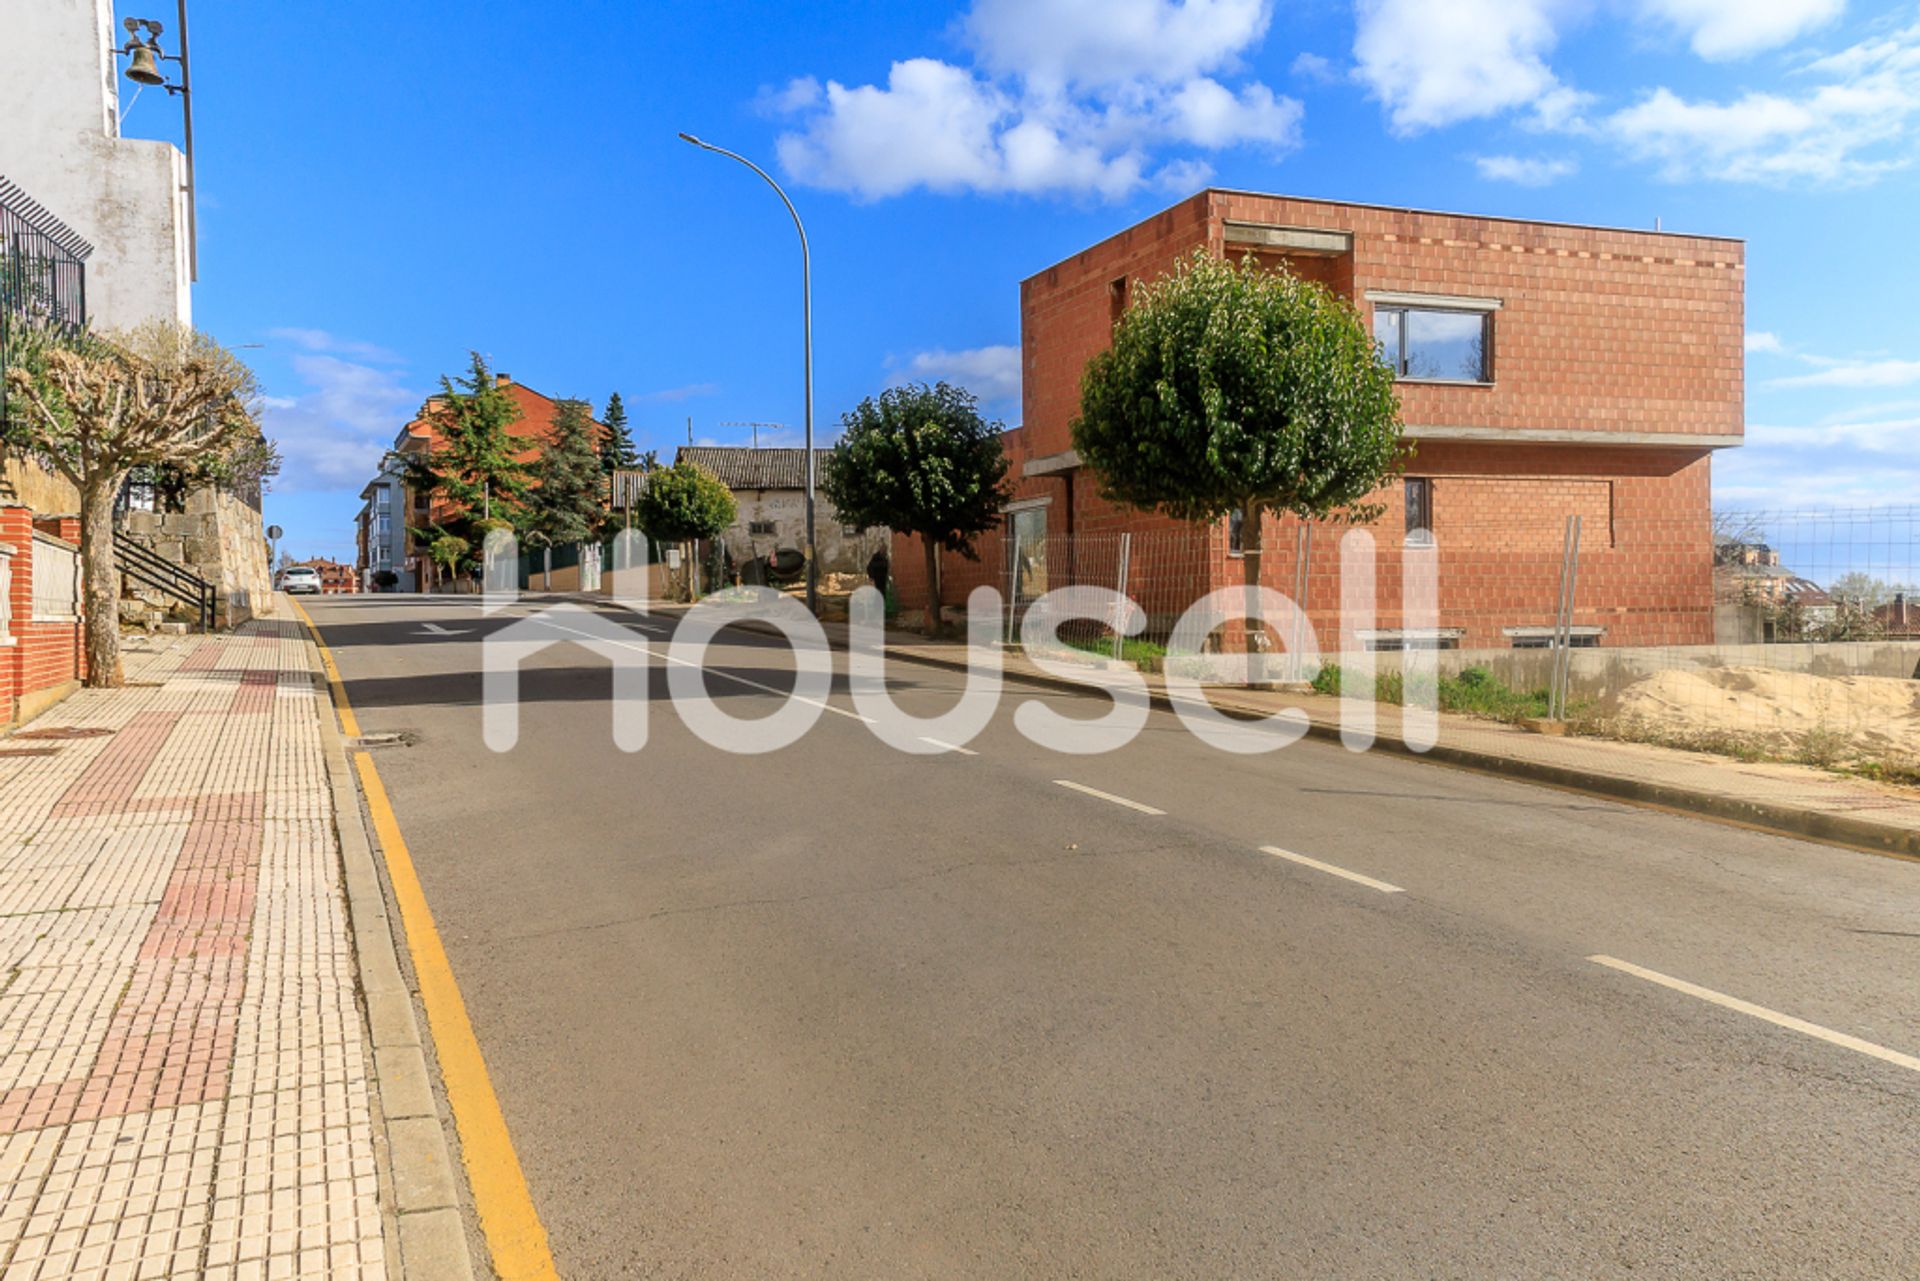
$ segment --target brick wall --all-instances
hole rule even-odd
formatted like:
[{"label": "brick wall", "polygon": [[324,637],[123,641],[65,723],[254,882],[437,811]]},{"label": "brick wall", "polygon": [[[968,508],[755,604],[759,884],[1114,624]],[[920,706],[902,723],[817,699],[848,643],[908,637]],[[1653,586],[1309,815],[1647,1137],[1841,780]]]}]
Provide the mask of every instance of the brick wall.
[{"label": "brick wall", "polygon": [[[17,719],[23,698],[73,681],[84,673],[83,631],[77,622],[35,621],[32,615],[34,514],[26,507],[0,506],[0,546],[12,550],[9,593],[10,643],[0,647],[0,725]],[[77,537],[77,518],[66,518],[73,521],[72,531]]]},{"label": "brick wall", "polygon": [[1228,221],[1343,232],[1353,237],[1351,257],[1326,259],[1267,252],[1257,255],[1348,294],[1371,324],[1367,290],[1470,296],[1501,301],[1494,322],[1494,385],[1487,387],[1402,384],[1403,417],[1410,427],[1465,427],[1708,434],[1738,438],[1743,430],[1744,246],[1735,240],[1524,222],[1209,190],[1022,281],[1023,408],[1035,455],[1068,449],[1082,366],[1111,338],[1113,281],[1157,279],[1195,247],[1239,255],[1226,241]]}]

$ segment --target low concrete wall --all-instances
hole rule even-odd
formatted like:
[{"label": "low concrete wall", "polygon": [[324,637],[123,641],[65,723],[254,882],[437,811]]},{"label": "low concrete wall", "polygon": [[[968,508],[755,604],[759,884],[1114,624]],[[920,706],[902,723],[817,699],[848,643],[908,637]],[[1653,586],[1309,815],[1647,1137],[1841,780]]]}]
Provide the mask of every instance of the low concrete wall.
[{"label": "low concrete wall", "polygon": [[[1873,642],[1765,644],[1575,649],[1570,652],[1569,697],[1600,704],[1641,679],[1662,671],[1716,669],[1747,666],[1825,676],[1875,676],[1920,680],[1920,641],[1878,641]],[[1555,655],[1548,649],[1444,650],[1437,654],[1439,672],[1450,675],[1471,667],[1483,667],[1514,689],[1539,689],[1548,685]],[[1404,655],[1399,653],[1371,654],[1381,672],[1398,671]],[[1329,653],[1322,660],[1339,664],[1344,656]]]}]

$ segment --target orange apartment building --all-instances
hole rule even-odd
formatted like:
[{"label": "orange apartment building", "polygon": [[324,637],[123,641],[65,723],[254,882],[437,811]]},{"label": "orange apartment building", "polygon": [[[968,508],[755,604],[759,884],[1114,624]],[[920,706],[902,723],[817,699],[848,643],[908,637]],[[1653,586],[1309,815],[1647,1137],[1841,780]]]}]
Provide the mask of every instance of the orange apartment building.
[{"label": "orange apartment building", "polygon": [[[1713,564],[1709,481],[1712,453],[1743,441],[1744,246],[1739,240],[1470,216],[1209,189],[1021,282],[1024,425],[1005,434],[1015,484],[1004,536],[982,540],[980,561],[944,558],[942,601],[952,609],[980,582],[1006,587],[1013,538],[1056,545],[1050,582],[1077,581],[1061,569],[1075,547],[1126,530],[1142,545],[1195,527],[1107,502],[1071,445],[1083,365],[1107,343],[1134,287],[1169,272],[1195,248],[1260,262],[1323,284],[1356,305],[1397,371],[1405,435],[1414,452],[1402,478],[1377,495],[1377,619],[1367,647],[1505,648],[1540,645],[1557,609],[1568,515],[1582,516],[1573,619],[1575,645],[1702,644],[1713,641]],[[1302,600],[1325,648],[1339,632],[1339,527],[1304,536],[1297,520],[1268,517],[1261,581]],[[1399,549],[1410,539],[1436,545],[1440,572],[1438,633],[1414,635],[1400,629]],[[1221,522],[1175,572],[1184,579],[1165,605],[1142,604],[1156,616],[1242,578],[1236,535]],[[918,546],[899,546],[892,560],[903,605],[925,606],[924,564]]]},{"label": "orange apartment building", "polygon": [[[416,492],[406,485],[402,469],[390,464],[361,493],[365,503],[357,518],[357,581],[369,590],[379,587],[379,574],[391,571],[395,580],[392,591],[428,591],[439,571],[428,560],[424,541],[415,538],[412,531],[439,523],[454,514],[452,505],[443,494]],[[551,435],[561,402],[513,380],[509,374],[496,373],[495,384],[506,391],[520,412],[518,418],[509,428],[509,435],[525,445],[514,454],[517,461],[528,465],[538,459]],[[443,402],[438,396],[429,398],[414,419],[403,426],[392,447],[395,455],[425,455],[439,443],[433,421]],[[592,421],[596,435],[604,430],[602,423]]]}]

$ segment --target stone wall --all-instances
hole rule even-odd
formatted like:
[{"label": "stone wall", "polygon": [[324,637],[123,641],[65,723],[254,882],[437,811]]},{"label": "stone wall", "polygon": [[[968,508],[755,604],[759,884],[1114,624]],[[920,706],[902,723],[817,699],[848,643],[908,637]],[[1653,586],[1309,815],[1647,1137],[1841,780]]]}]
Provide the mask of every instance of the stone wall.
[{"label": "stone wall", "polygon": [[189,495],[184,512],[168,513],[129,511],[122,535],[213,583],[219,592],[219,617],[222,627],[234,627],[257,615],[272,613],[274,606],[265,540],[258,506],[240,496],[210,486]]}]

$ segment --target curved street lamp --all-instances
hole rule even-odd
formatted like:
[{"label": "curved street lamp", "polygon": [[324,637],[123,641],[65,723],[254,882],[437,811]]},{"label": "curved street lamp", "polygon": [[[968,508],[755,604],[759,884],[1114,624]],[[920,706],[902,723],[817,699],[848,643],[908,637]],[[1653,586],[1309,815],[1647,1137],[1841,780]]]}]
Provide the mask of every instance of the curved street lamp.
[{"label": "curved street lamp", "polygon": [[679,132],[678,137],[689,144],[732,159],[752,170],[777,193],[792,218],[798,233],[802,252],[805,409],[805,474],[806,574],[807,604],[810,612],[818,613],[817,586],[818,574],[815,539],[815,474],[810,265],[810,251],[806,232],[795,207],[782,188],[765,170],[739,154],[704,141],[686,132]]}]

